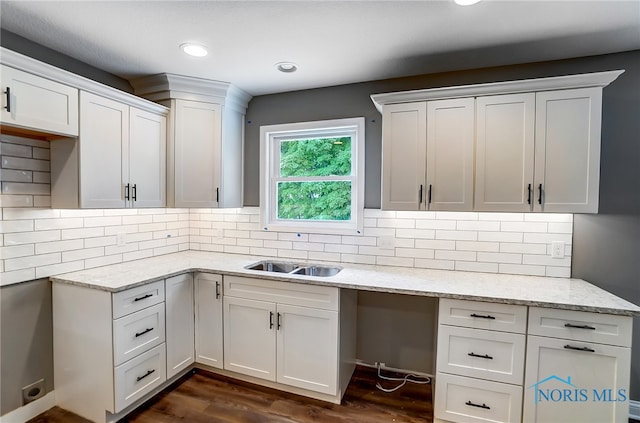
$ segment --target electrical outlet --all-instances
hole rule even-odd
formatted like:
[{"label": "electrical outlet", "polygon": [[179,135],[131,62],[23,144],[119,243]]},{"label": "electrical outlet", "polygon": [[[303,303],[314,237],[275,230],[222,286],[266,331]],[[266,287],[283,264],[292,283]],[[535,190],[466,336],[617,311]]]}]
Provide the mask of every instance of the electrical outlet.
[{"label": "electrical outlet", "polygon": [[565,244],[563,241],[553,241],[552,244],[551,257],[554,258],[564,258]]},{"label": "electrical outlet", "polygon": [[126,243],[126,233],[124,232],[120,232],[116,234],[116,243],[118,247],[121,247],[125,245]]},{"label": "electrical outlet", "polygon": [[22,394],[23,406],[31,402],[43,397],[46,393],[45,388],[45,379],[41,379],[33,383],[22,388]]}]

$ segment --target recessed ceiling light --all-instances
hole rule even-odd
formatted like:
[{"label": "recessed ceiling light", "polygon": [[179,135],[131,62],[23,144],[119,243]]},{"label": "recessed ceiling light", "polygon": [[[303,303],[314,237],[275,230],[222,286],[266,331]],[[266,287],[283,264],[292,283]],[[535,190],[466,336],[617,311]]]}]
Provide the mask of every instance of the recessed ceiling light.
[{"label": "recessed ceiling light", "polygon": [[191,56],[198,57],[203,57],[207,55],[208,53],[206,47],[197,44],[191,43],[185,43],[180,45],[180,48],[187,54]]},{"label": "recessed ceiling light", "polygon": [[481,1],[482,0],[454,0],[456,4],[463,6],[467,6],[475,4]]},{"label": "recessed ceiling light", "polygon": [[291,62],[279,62],[274,65],[278,71],[285,73],[292,73],[296,71],[297,71],[298,67],[295,63]]}]

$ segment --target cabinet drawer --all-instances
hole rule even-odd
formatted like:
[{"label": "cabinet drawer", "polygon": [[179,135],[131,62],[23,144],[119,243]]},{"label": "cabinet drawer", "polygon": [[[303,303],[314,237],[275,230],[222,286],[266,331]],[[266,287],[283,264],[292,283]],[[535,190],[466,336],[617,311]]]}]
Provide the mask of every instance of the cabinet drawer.
[{"label": "cabinet drawer", "polygon": [[134,357],[144,351],[156,346],[165,341],[165,315],[164,302],[121,318],[114,321],[113,331],[114,341],[114,363],[116,366]]},{"label": "cabinet drawer", "polygon": [[290,283],[277,281],[231,276],[224,276],[224,295],[277,303],[331,310],[337,311],[339,303],[339,288],[313,285],[301,283]]},{"label": "cabinet drawer", "polygon": [[441,373],[437,373],[434,405],[435,403],[434,418],[450,421],[479,422],[520,422],[522,407],[522,388],[518,386],[469,378]]},{"label": "cabinet drawer", "polygon": [[113,318],[116,319],[150,306],[165,301],[164,280],[160,280],[152,283],[147,284],[113,294]]},{"label": "cabinet drawer", "polygon": [[506,383],[521,384],[523,379],[525,346],[525,335],[490,331],[441,325],[438,330],[437,371],[491,380]]},{"label": "cabinet drawer", "polygon": [[439,304],[439,323],[443,324],[489,330],[518,333],[524,334],[526,329],[527,315],[527,306],[492,303],[463,300],[447,299],[440,299]]},{"label": "cabinet drawer", "polygon": [[115,411],[118,412],[130,405],[163,383],[166,379],[166,354],[165,345],[164,343],[115,368],[114,376],[115,384]]},{"label": "cabinet drawer", "polygon": [[589,342],[621,346],[630,347],[632,334],[632,318],[627,316],[593,313],[569,310],[564,310],[534,307],[530,307],[529,328],[529,334]]}]

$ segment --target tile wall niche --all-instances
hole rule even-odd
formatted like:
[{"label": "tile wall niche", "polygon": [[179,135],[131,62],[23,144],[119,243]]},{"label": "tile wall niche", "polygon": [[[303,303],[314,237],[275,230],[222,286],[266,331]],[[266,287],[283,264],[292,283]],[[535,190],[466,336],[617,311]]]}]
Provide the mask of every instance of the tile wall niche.
[{"label": "tile wall niche", "polygon": [[[558,277],[570,277],[573,214],[445,212],[402,212],[366,209],[363,236],[346,236],[262,231],[260,225],[259,208],[246,207],[239,209],[190,209],[190,249],[275,257],[290,260],[331,261],[336,262],[451,270]],[[565,258],[551,258],[551,244],[554,240],[565,242]]]},{"label": "tile wall niche", "polygon": [[0,134],[0,183],[1,187],[0,206],[5,207],[50,207],[50,157],[49,142],[45,141]]}]

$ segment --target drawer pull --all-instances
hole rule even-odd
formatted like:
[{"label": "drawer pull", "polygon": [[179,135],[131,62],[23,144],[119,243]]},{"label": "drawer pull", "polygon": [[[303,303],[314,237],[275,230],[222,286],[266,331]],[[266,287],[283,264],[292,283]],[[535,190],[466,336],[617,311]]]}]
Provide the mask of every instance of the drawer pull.
[{"label": "drawer pull", "polygon": [[476,318],[480,318],[493,320],[497,319],[493,316],[489,315],[479,315],[475,313],[471,313],[470,316]]},{"label": "drawer pull", "polygon": [[272,312],[270,312],[269,321],[269,329],[272,329],[274,325],[273,321],[274,313]]},{"label": "drawer pull", "polygon": [[139,337],[153,330],[153,328],[148,328],[146,329],[141,332],[135,334],[135,337]]},{"label": "drawer pull", "polygon": [[280,330],[281,324],[281,314],[279,313],[277,313],[277,330]]},{"label": "drawer pull", "polygon": [[147,373],[142,376],[137,377],[137,379],[136,381],[138,382],[142,380],[150,375],[155,372],[155,369],[153,369],[146,372]]},{"label": "drawer pull", "polygon": [[595,327],[587,325],[575,325],[570,323],[566,323],[564,326],[564,327],[569,328],[584,329],[593,330],[597,329]]},{"label": "drawer pull", "polygon": [[587,347],[576,347],[569,345],[565,345],[564,348],[567,349],[579,351],[592,352],[592,353],[596,351],[595,350]]},{"label": "drawer pull", "polygon": [[11,96],[10,87],[7,87],[5,92],[4,90],[4,94],[6,94],[6,105],[4,108],[8,111],[6,112],[11,113]]},{"label": "drawer pull", "polygon": [[147,294],[141,297],[138,297],[134,299],[134,302],[137,302],[148,298],[153,296],[153,294]]},{"label": "drawer pull", "polygon": [[220,283],[216,281],[215,292],[215,298],[218,299],[219,299],[220,295]]},{"label": "drawer pull", "polygon": [[488,355],[487,354],[483,355],[476,354],[472,352],[468,353],[468,356],[480,358],[487,359],[493,359],[493,357]]},{"label": "drawer pull", "polygon": [[480,405],[481,404],[476,404],[470,401],[467,401],[465,404],[469,406],[471,406],[485,409],[490,410],[491,408],[485,404],[484,403]]}]

